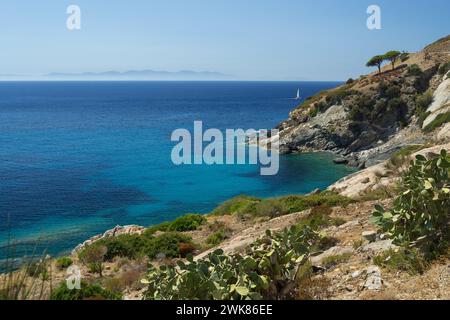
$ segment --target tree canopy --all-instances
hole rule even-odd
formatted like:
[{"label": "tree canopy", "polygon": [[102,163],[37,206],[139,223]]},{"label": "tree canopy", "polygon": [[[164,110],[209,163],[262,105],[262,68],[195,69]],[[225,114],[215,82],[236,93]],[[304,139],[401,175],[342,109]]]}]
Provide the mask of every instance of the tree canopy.
[{"label": "tree canopy", "polygon": [[398,59],[400,57],[401,53],[400,51],[388,51],[384,56],[385,60],[389,60],[390,61],[392,65],[392,69],[394,70],[395,68],[395,63]]},{"label": "tree canopy", "polygon": [[378,67],[379,73],[381,73],[381,66],[383,62],[385,59],[385,57],[381,55],[377,55],[373,57],[366,63],[367,68],[368,67]]}]

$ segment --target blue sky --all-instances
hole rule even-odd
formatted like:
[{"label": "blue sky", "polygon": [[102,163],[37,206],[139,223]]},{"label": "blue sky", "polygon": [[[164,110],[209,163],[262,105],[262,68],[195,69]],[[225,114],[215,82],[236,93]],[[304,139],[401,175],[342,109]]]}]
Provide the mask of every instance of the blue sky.
[{"label": "blue sky", "polygon": [[[369,57],[392,49],[414,51],[437,39],[450,33],[450,1],[446,0],[247,0],[113,0],[41,0],[37,1],[21,0],[5,0],[0,2],[0,74],[42,74],[50,72],[76,72],[138,69],[216,71],[232,75],[240,79],[265,80],[343,80],[368,72],[364,65]],[[66,27],[66,8],[72,4],[79,5],[82,11],[82,30],[69,32]],[[382,30],[369,31],[366,27],[367,7],[372,4],[380,5],[382,12]]]}]

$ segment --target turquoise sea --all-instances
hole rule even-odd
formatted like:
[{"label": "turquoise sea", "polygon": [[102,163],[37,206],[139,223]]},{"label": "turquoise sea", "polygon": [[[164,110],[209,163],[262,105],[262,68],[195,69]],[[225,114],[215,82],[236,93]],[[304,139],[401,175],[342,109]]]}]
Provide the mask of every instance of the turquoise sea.
[{"label": "turquoise sea", "polygon": [[207,213],[220,203],[236,195],[245,194],[262,197],[307,193],[316,188],[324,188],[353,171],[349,168],[334,165],[332,154],[312,154],[281,156],[280,171],[276,176],[260,176],[257,165],[213,166],[174,166],[170,160],[171,149],[176,144],[170,141],[171,132],[178,127],[192,130],[194,120],[202,120],[205,127],[224,129],[244,128],[269,129],[288,117],[288,113],[300,102],[291,99],[300,87],[303,98],[339,84],[328,82],[2,82],[0,86],[0,233],[1,259],[10,240],[14,240],[17,255],[30,254],[36,247],[39,252],[45,248],[53,255],[62,254],[86,239],[117,225],[134,224],[147,226],[172,219],[190,212]]}]

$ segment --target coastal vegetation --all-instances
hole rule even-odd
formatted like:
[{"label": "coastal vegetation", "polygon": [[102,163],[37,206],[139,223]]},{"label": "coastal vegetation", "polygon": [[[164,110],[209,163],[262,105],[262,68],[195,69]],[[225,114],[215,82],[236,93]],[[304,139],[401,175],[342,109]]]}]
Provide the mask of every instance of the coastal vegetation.
[{"label": "coastal vegetation", "polygon": [[[164,265],[158,268],[151,268],[143,282],[148,286],[145,299],[287,299],[297,298],[306,289],[299,286],[306,275],[311,272],[310,259],[317,250],[324,251],[337,244],[334,239],[321,236],[321,230],[332,225],[340,225],[346,221],[337,221],[330,217],[331,209],[325,206],[316,206],[309,214],[293,226],[280,232],[267,232],[265,236],[256,241],[242,254],[228,254],[219,249],[198,260],[189,255],[186,261],[178,261],[177,265]],[[450,158],[444,150],[438,156],[428,159],[418,155],[402,180],[402,193],[397,197],[391,210],[386,210],[376,204],[376,211],[373,216],[373,222],[380,226],[382,232],[401,247],[397,250],[391,249],[373,257],[373,263],[389,270],[404,271],[412,275],[425,272],[431,260],[448,251],[450,193],[449,188],[449,178]],[[351,252],[327,256],[322,261],[323,268],[330,269],[351,259]],[[229,210],[222,211],[223,208],[241,208],[242,200],[247,198],[242,196],[222,204],[221,213],[228,214]],[[417,146],[401,150],[396,156],[402,156],[413,153]],[[360,240],[354,240],[353,246],[356,251],[365,243]]]},{"label": "coastal vegetation", "polygon": [[237,215],[243,217],[247,216],[258,217],[268,217],[272,218],[292,213],[299,212],[315,207],[322,206],[326,206],[331,207],[339,205],[344,206],[352,202],[352,200],[333,192],[326,191],[318,194],[306,195],[293,195],[268,199],[262,199],[245,196],[241,196],[228,200],[212,211],[211,215]]},{"label": "coastal vegetation", "polygon": [[[450,68],[450,63],[432,62],[428,65],[413,54],[392,51],[373,58],[366,65],[378,67],[380,73],[384,60],[391,63],[392,71],[350,80],[344,85],[309,98],[290,115],[290,119],[279,126],[289,131],[304,124],[305,130],[295,133],[296,140],[306,138],[296,145],[292,142],[292,150],[301,151],[300,144],[316,149],[338,150],[342,154],[354,154],[360,151],[382,162],[370,176],[365,170],[355,183],[365,186],[355,195],[348,195],[349,186],[328,191],[263,199],[242,194],[224,202],[207,215],[191,214],[141,230],[137,233],[103,237],[89,242],[73,255],[52,261],[45,258],[32,260],[17,271],[12,268],[0,282],[0,299],[52,299],[57,300],[122,299],[127,291],[139,291],[138,297],[151,300],[180,299],[316,299],[362,297],[365,290],[380,292],[382,287],[381,272],[389,278],[391,289],[403,284],[397,278],[412,280],[414,276],[427,274],[441,259],[448,262],[450,239],[450,157],[445,149],[431,152],[427,148],[438,145],[433,131],[450,120],[448,111],[439,114],[422,130],[422,124],[431,113],[428,109],[433,102],[433,93]],[[80,290],[69,290],[60,277],[55,290],[51,284],[53,265],[62,274],[71,266],[79,263],[87,277]],[[352,184],[351,176],[340,183]],[[407,130],[415,130],[410,141]],[[379,286],[372,289],[374,276]],[[408,64],[396,67],[399,60]],[[330,108],[334,108],[330,115],[324,115]],[[338,113],[341,117],[330,122]],[[384,142],[388,150],[383,153]],[[366,166],[365,157],[362,168]]]},{"label": "coastal vegetation", "polygon": [[427,257],[434,257],[448,249],[450,232],[449,228],[450,218],[449,214],[450,202],[450,182],[449,178],[450,158],[444,149],[438,156],[428,160],[422,155],[416,157],[409,170],[404,176],[402,185],[403,191],[395,200],[393,208],[387,211],[381,206],[376,206],[376,211],[373,216],[373,220],[381,229],[385,233],[392,237],[394,243],[406,247],[414,246],[421,249]]}]

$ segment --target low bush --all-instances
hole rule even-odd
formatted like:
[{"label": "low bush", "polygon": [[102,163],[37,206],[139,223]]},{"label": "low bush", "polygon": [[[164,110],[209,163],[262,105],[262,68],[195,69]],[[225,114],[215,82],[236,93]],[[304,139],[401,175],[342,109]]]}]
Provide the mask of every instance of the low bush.
[{"label": "low bush", "polygon": [[316,244],[311,250],[311,251],[316,252],[323,252],[333,247],[334,247],[340,242],[339,239],[332,237],[324,236],[319,239]]},{"label": "low bush", "polygon": [[192,244],[192,239],[185,235],[175,232],[169,232],[161,235],[150,240],[147,244],[145,250],[147,256],[152,259],[157,258],[163,257],[172,258],[180,257],[182,253],[180,250],[180,244]]},{"label": "low bush", "polygon": [[448,62],[443,64],[439,67],[438,71],[439,75],[443,75],[447,74],[450,70],[450,62]]},{"label": "low bush", "polygon": [[215,215],[219,216],[224,215],[228,215],[244,213],[248,212],[250,208],[261,201],[261,200],[257,198],[244,195],[241,195],[224,202],[211,212],[211,215]]},{"label": "low bush", "polygon": [[417,249],[408,249],[402,248],[398,250],[389,250],[379,255],[374,258],[374,263],[379,266],[386,268],[392,271],[403,271],[407,272],[412,275],[421,274],[426,270],[427,263],[418,251]]},{"label": "low bush", "polygon": [[409,157],[416,152],[417,152],[425,148],[425,146],[423,145],[408,145],[391,155],[388,165],[390,167],[393,169],[397,169],[407,163],[408,163],[409,165],[410,161]]},{"label": "low bush", "polygon": [[409,53],[405,52],[402,52],[400,56],[399,57],[402,63],[403,62],[407,62],[405,61],[409,60]]},{"label": "low bush", "polygon": [[197,214],[189,214],[178,218],[168,225],[167,231],[176,231],[180,232],[193,231],[206,222],[206,218],[204,216]]},{"label": "low bush", "polygon": [[318,206],[313,208],[308,216],[302,219],[296,224],[301,227],[306,226],[316,231],[333,225],[341,225],[343,220],[339,219],[331,218],[330,215],[332,211],[331,207],[327,206]]},{"label": "low bush", "polygon": [[336,105],[340,105],[346,98],[353,95],[358,94],[356,91],[347,89],[349,87],[347,86],[344,87],[334,91],[331,91],[326,97],[326,99],[328,106]]},{"label": "low bush", "polygon": [[303,211],[312,208],[322,206],[334,207],[337,206],[345,206],[355,201],[352,200],[352,199],[345,197],[333,192],[326,191],[319,194],[313,195],[300,195],[298,196],[294,195],[277,198],[278,201],[282,202],[286,209],[287,213],[294,213]]},{"label": "low bush", "polygon": [[421,76],[423,72],[421,68],[416,64],[414,64],[409,66],[408,65],[407,71],[407,75],[410,76]]},{"label": "low bush", "polygon": [[211,246],[216,246],[221,243],[226,239],[228,238],[226,231],[223,229],[221,229],[213,233],[206,239],[206,243]]},{"label": "low bush", "polygon": [[184,242],[180,242],[178,245],[178,252],[180,257],[183,258],[184,258],[190,254],[195,253],[193,252],[197,249],[196,248],[194,244],[190,242],[186,243]]},{"label": "low bush", "polygon": [[54,290],[51,295],[50,300],[70,300],[68,301],[77,300],[121,300],[123,295],[104,289],[96,284],[90,284],[82,280],[81,285],[81,289],[68,289],[66,282],[62,283],[59,287]]},{"label": "low bush", "polygon": [[433,94],[429,91],[427,91],[421,95],[417,96],[416,101],[416,114],[419,114],[426,111],[427,109],[433,101]]},{"label": "low bush", "polygon": [[446,113],[439,114],[431,123],[427,125],[424,129],[425,132],[430,132],[446,123],[450,122],[450,112],[446,112]]},{"label": "low bush", "polygon": [[138,235],[120,235],[116,237],[111,237],[97,241],[95,245],[101,245],[106,247],[107,251],[104,257],[105,260],[110,261],[116,257],[122,257],[131,259],[135,259],[141,256],[150,238],[145,237]]},{"label": "low bush", "polygon": [[364,245],[364,240],[362,239],[357,239],[359,240],[355,240],[352,242],[352,246],[354,250],[358,250],[360,248]]},{"label": "low bush", "polygon": [[392,209],[386,210],[377,204],[372,220],[380,227],[381,231],[392,237],[395,244],[405,247],[415,246],[423,251],[427,258],[432,258],[448,249],[450,233],[449,227],[450,221],[450,214],[448,208],[450,208],[450,181],[449,177],[450,157],[444,149],[439,155],[427,160],[423,155],[418,155],[403,178],[401,183],[402,193],[396,198]]},{"label": "low bush", "polygon": [[256,216],[261,217],[266,217],[273,218],[284,215],[288,213],[289,213],[289,209],[282,200],[278,199],[267,199],[260,202],[255,205],[253,214]]},{"label": "low bush", "polygon": [[69,257],[61,257],[56,260],[56,267],[61,270],[67,269],[69,267],[73,264],[73,260]]},{"label": "low bush", "polygon": [[108,250],[106,246],[98,243],[94,243],[86,247],[81,251],[79,252],[78,256],[81,262],[86,266],[87,266],[92,273],[98,273],[102,278],[103,272],[103,263]]}]

